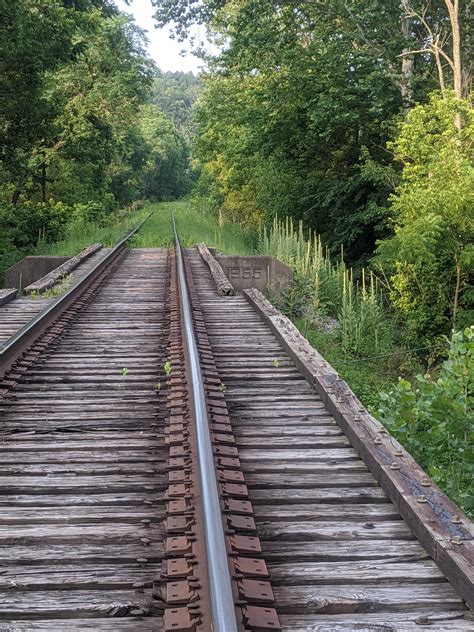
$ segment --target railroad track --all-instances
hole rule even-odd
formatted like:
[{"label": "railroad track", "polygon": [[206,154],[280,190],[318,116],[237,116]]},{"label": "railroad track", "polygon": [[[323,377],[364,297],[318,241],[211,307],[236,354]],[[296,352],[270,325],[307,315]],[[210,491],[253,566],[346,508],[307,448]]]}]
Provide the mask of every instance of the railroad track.
[{"label": "railroad track", "polygon": [[[125,241],[111,251],[71,293],[52,306],[44,323],[39,316],[0,349],[0,366],[5,374],[0,383],[0,630],[122,630],[187,631],[280,630],[302,632],[345,630],[414,630],[425,625],[434,630],[472,630],[474,624],[462,598],[469,598],[465,560],[448,570],[454,589],[414,536],[422,532],[401,517],[328,409],[295,365],[295,358],[258,310],[244,295],[219,297],[207,268],[195,250],[127,249]],[[458,513],[450,531],[450,549],[472,552],[472,529]],[[454,515],[451,505],[439,505],[444,511]]]}]

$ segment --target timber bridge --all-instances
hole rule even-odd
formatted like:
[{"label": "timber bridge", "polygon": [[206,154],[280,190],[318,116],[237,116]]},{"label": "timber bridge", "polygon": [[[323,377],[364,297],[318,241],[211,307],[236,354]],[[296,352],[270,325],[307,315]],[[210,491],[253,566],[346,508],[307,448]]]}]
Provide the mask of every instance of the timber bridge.
[{"label": "timber bridge", "polygon": [[235,293],[208,249],[181,249],[176,229],[174,249],[131,249],[127,244],[134,230],[112,249],[92,250],[87,261],[76,268],[73,285],[56,298],[18,298],[0,305],[0,630],[88,630],[180,632],[290,631],[294,632],[339,631],[473,630],[473,528],[467,518],[437,487],[396,440],[365,409],[345,383],[287,320],[254,288]]}]

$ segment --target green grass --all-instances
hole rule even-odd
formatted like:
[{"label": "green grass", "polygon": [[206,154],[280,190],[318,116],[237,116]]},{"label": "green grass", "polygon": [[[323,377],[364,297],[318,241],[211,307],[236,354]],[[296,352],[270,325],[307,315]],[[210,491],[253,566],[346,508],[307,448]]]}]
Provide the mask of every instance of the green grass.
[{"label": "green grass", "polygon": [[39,244],[31,254],[63,256],[73,256],[93,243],[99,242],[108,247],[113,246],[130,229],[150,213],[153,214],[131,241],[133,247],[170,247],[173,243],[171,212],[174,212],[180,239],[183,247],[190,247],[201,241],[225,254],[253,254],[256,237],[253,233],[244,231],[237,226],[228,222],[220,223],[214,215],[200,213],[187,199],[173,202],[147,203],[139,212],[123,211],[115,213],[105,225],[82,222],[68,226],[63,240],[48,244]]},{"label": "green grass", "polygon": [[379,392],[390,390],[391,386],[397,383],[400,371],[404,371],[401,361],[408,361],[404,358],[398,358],[399,362],[395,362],[388,357],[372,360],[348,358],[337,335],[318,331],[306,325],[304,319],[296,319],[295,324],[303,335],[307,338],[310,343],[334,368],[347,383],[364,405],[371,410],[375,410],[379,402]]},{"label": "green grass", "polygon": [[121,239],[123,235],[146,216],[147,212],[145,208],[141,210],[133,212],[129,211],[123,211],[115,213],[105,224],[88,223],[84,222],[73,224],[67,227],[65,236],[62,240],[48,244],[39,244],[32,254],[56,256],[74,256],[93,243],[101,243],[106,247],[111,247]]},{"label": "green grass", "polygon": [[188,200],[180,200],[171,202],[151,203],[145,206],[144,210],[153,214],[134,238],[133,243],[135,247],[168,247],[172,245],[173,239],[171,220],[171,212],[174,213],[181,244],[185,247],[190,247],[201,241],[220,251],[229,254],[252,254],[254,250],[254,235],[250,232],[246,232],[235,225],[228,222],[219,223],[215,216],[199,212]]}]

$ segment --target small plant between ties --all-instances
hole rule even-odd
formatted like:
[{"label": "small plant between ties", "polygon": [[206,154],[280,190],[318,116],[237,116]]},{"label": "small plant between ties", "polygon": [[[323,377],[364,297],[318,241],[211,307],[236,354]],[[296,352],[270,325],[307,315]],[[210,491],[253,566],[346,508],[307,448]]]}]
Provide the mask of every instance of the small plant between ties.
[{"label": "small plant between ties", "polygon": [[125,383],[126,378],[128,374],[128,369],[125,367],[123,367],[121,371],[122,382],[121,387],[122,385],[122,388]]},{"label": "small plant between ties", "polygon": [[279,362],[278,358],[274,358],[273,361],[273,366],[276,368],[280,367],[279,366]]},{"label": "small plant between ties", "polygon": [[170,362],[168,361],[166,361],[163,366],[164,371],[167,378],[170,377],[172,371],[172,367]]},{"label": "small plant between ties", "polygon": [[225,392],[226,388],[226,386],[221,382],[219,386],[219,390],[223,393]]}]

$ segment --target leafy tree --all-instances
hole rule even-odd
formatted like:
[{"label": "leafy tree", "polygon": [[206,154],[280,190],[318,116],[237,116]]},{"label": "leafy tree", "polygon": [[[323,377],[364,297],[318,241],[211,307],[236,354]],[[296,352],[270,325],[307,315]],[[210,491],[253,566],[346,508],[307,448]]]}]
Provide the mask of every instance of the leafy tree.
[{"label": "leafy tree", "polygon": [[152,100],[165,115],[169,117],[179,131],[183,133],[188,138],[191,132],[191,120],[192,108],[202,89],[202,80],[190,72],[163,72],[158,69],[153,85],[153,93]]},{"label": "leafy tree", "polygon": [[[392,145],[395,157],[404,164],[402,179],[391,199],[394,236],[378,245],[379,262],[390,276],[392,302],[396,306],[408,325],[411,342],[425,337],[428,343],[439,333],[465,326],[473,316],[469,310],[474,297],[472,289],[469,285],[469,274],[474,263],[472,190],[474,181],[474,169],[472,165],[472,153],[474,141],[474,115],[467,102],[460,102],[452,92],[433,93],[427,104],[415,107],[401,126],[400,134]],[[454,114],[460,111],[463,121],[462,130],[458,129]]]},{"label": "leafy tree", "polygon": [[171,121],[159,110],[151,104],[143,108],[140,124],[141,134],[148,148],[148,156],[143,168],[143,197],[158,200],[166,200],[180,197],[187,192],[189,184],[188,174],[189,154],[187,143],[184,138],[176,129]]},{"label": "leafy tree", "polygon": [[69,223],[105,220],[108,213],[143,196],[147,189],[155,197],[167,198],[182,194],[188,183],[188,156],[186,144],[169,119],[154,106],[150,105],[152,80],[156,70],[144,51],[144,34],[128,15],[121,14],[109,0],[19,0],[13,3],[0,0],[2,19],[0,27],[0,86],[2,94],[0,105],[0,222],[1,237],[0,271],[41,242],[61,238]]}]

